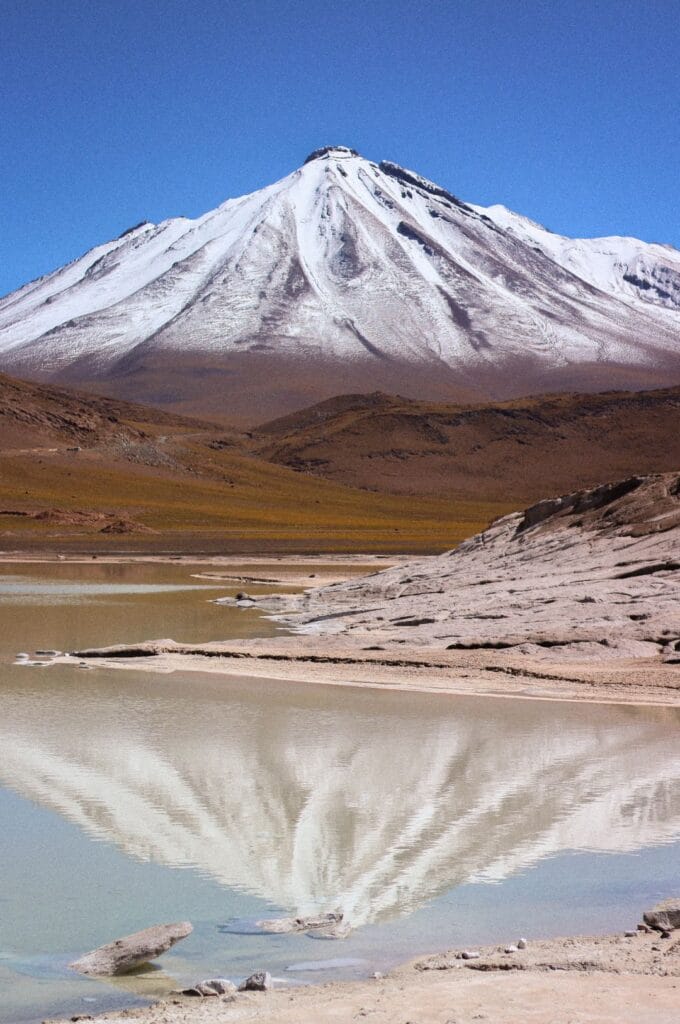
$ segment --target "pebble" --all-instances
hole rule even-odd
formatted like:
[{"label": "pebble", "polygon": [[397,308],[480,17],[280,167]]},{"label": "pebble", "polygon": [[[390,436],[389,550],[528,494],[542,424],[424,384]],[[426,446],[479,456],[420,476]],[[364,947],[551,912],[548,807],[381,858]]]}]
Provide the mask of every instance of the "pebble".
[{"label": "pebble", "polygon": [[518,940],[517,945],[518,950],[522,950],[526,948],[527,946],[527,940],[523,937]]},{"label": "pebble", "polygon": [[44,656],[57,657],[62,653],[57,650],[36,650],[35,654],[38,656]]},{"label": "pebble", "polygon": [[24,652],[19,652],[16,656],[16,661],[23,660],[27,660],[31,657],[28,653]]},{"label": "pebble", "polygon": [[507,954],[512,954],[518,952],[518,948],[520,948],[516,945],[510,945],[506,947],[505,946],[504,952]]},{"label": "pebble", "polygon": [[651,933],[651,928],[645,923],[639,923],[637,926],[637,931],[644,933]]},{"label": "pebble", "polygon": [[463,960],[478,959],[481,955],[479,951],[472,951],[464,950],[461,955]]},{"label": "pebble", "polygon": [[626,930],[624,934],[624,937],[629,938],[636,937],[637,935],[637,930]]}]

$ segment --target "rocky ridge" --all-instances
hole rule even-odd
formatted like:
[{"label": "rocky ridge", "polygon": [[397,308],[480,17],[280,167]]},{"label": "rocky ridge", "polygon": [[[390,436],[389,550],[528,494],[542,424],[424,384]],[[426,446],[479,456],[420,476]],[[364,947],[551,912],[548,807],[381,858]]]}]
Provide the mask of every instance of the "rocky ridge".
[{"label": "rocky ridge", "polygon": [[668,473],[628,479],[544,501],[496,521],[488,529],[445,554],[398,566],[369,576],[305,592],[303,596],[269,598],[265,605],[289,626],[309,635],[335,635],[338,640],[368,649],[398,650],[398,644],[453,650],[501,649],[534,657],[564,659],[654,658],[680,665],[680,473]]}]

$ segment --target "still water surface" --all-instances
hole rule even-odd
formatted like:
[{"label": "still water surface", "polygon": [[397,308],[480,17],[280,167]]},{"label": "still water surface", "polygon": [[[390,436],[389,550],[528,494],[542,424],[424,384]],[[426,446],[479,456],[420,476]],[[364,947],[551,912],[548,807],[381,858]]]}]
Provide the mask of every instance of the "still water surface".
[{"label": "still water surface", "polygon": [[[233,589],[203,585],[186,566],[11,565],[0,568],[0,1022],[33,1021],[52,1013],[94,1013],[209,976],[240,978],[261,966],[292,982],[366,974],[412,955],[449,946],[634,925],[643,906],[678,889],[680,878],[680,714],[677,710],[425,695],[320,687],[179,672],[167,675],[66,665],[39,669],[12,665],[17,650],[60,649],[161,637],[192,641],[274,633],[277,627],[254,612],[209,603]],[[98,944],[153,923],[189,918],[196,930],[143,977],[107,982],[78,978],[67,970],[69,960]],[[343,942],[246,933],[260,917],[342,909],[355,928]]]}]

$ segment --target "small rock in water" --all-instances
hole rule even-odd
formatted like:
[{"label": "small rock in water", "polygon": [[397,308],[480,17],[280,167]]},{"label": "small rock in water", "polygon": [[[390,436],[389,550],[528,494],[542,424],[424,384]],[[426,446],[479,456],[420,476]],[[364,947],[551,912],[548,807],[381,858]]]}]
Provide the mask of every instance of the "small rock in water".
[{"label": "small rock in water", "polygon": [[526,948],[527,946],[527,940],[523,937],[518,940],[517,945],[518,950],[522,950]]},{"label": "small rock in water", "polygon": [[30,656],[27,652],[19,652],[16,656],[16,660],[18,661],[22,661],[29,660]]},{"label": "small rock in water", "polygon": [[198,982],[194,985],[182,990],[180,994],[203,997],[216,996],[234,994],[237,990],[235,984],[228,979],[219,978],[215,979],[209,979]]},{"label": "small rock in water", "polygon": [[238,987],[238,991],[266,991],[272,988],[272,981],[271,974],[267,971],[259,971],[246,978]]},{"label": "small rock in water", "polygon": [[38,656],[44,656],[55,657],[60,656],[61,652],[57,650],[36,650],[35,654]]},{"label": "small rock in water", "polygon": [[192,925],[188,922],[177,923],[154,926],[116,940],[94,950],[69,965],[74,970],[82,974],[110,976],[127,973],[141,964],[156,958],[193,931]]},{"label": "small rock in water", "polygon": [[461,955],[462,959],[467,960],[475,959],[480,958],[481,955],[479,951],[474,951],[464,950]]}]

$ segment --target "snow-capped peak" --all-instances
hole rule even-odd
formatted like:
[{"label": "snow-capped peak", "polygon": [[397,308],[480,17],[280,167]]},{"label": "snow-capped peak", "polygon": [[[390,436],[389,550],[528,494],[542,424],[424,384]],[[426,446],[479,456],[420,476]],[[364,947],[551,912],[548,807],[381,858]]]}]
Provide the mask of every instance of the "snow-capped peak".
[{"label": "snow-capped peak", "polygon": [[[154,392],[181,397],[196,385],[203,362],[225,393],[252,404],[255,395],[281,391],[289,408],[344,390],[396,390],[420,396],[523,393],[541,387],[573,386],[578,367],[593,380],[589,367],[617,366],[618,380],[649,382],[654,372],[666,383],[669,369],[680,377],[680,252],[632,239],[567,239],[501,206],[473,207],[430,180],[391,161],[371,162],[346,146],[326,146],[311,153],[302,166],[274,184],[223,204],[196,219],[174,218],[156,224],[142,222],[70,264],[0,300],[0,367],[27,375],[113,382],[107,388],[145,398],[144,373],[154,363]],[[282,411],[287,405],[268,404],[268,411]],[[174,381],[159,388],[158,379]]]}]

